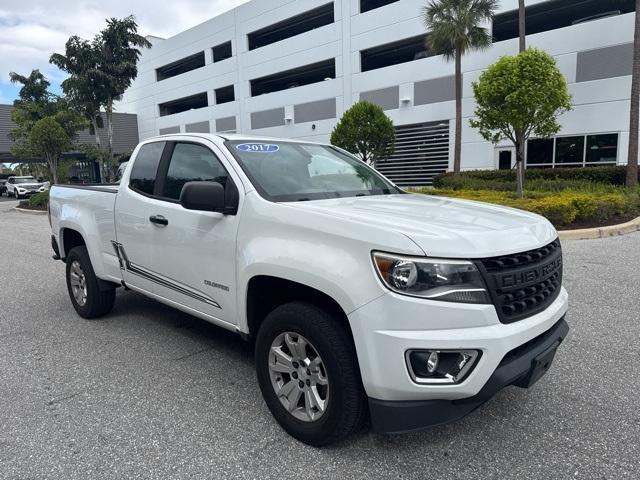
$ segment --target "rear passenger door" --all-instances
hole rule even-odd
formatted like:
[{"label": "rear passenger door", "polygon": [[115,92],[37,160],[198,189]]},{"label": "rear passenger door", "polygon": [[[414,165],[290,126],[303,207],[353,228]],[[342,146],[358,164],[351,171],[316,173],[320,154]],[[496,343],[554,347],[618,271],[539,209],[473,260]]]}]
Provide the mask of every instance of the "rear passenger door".
[{"label": "rear passenger door", "polygon": [[163,220],[163,224],[153,224],[152,265],[158,279],[155,290],[160,296],[229,324],[236,324],[236,297],[235,284],[236,240],[239,215],[224,215],[220,213],[189,210],[183,208],[179,202],[180,194],[185,183],[192,181],[215,181],[223,185],[226,191],[241,188],[230,174],[231,168],[223,163],[224,156],[214,145],[182,141],[168,143],[166,156],[161,165],[155,197],[152,201],[150,215]]},{"label": "rear passenger door", "polygon": [[[114,212],[117,238],[112,241],[114,250],[114,254],[118,256],[123,279],[129,286],[153,293],[155,289],[155,283],[152,273],[152,252],[151,245],[155,238],[155,229],[149,218],[153,209],[152,200],[156,186],[158,170],[167,141],[142,144],[134,159],[130,173],[121,180],[121,187],[118,192]],[[113,221],[111,218],[104,221]]]}]

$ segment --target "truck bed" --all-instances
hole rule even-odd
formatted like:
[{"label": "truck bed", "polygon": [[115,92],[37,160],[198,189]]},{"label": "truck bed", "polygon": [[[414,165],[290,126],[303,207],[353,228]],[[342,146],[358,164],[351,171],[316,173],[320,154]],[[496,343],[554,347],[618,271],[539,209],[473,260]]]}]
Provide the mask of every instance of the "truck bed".
[{"label": "truck bed", "polygon": [[90,185],[52,185],[50,192],[50,214],[53,233],[61,249],[61,253],[63,257],[68,253],[64,243],[64,230],[68,228],[80,232],[84,238],[92,260],[94,269],[97,275],[102,278],[117,279],[120,275],[117,259],[111,242],[116,240],[115,219],[114,215],[116,198],[119,186],[114,184],[108,184]]}]

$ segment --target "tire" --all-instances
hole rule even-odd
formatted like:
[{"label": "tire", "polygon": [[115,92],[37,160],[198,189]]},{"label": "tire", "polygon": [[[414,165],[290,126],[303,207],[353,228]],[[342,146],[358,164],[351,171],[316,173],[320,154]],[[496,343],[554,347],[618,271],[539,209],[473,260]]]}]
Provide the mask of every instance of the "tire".
[{"label": "tire", "polygon": [[[301,302],[293,302],[278,307],[265,318],[257,334],[255,350],[257,377],[266,404],[281,427],[296,439],[313,446],[322,446],[335,443],[361,428],[367,413],[367,409],[354,347],[350,334],[342,323],[335,316],[312,304]],[[302,339],[308,345],[303,348],[307,356],[307,364],[319,372],[310,376],[304,370],[302,361],[296,370],[296,359],[303,358],[294,352]],[[280,369],[287,369],[292,365],[290,373],[273,370],[276,358],[272,351],[274,345],[282,345],[280,352],[290,357],[293,363],[278,363]],[[291,404],[283,394],[282,401],[275,389],[287,390],[291,392],[296,405],[292,412]],[[305,392],[297,394],[290,386],[295,381]],[[315,406],[321,404],[315,400],[308,400],[312,397],[323,399],[324,411]],[[311,411],[306,407],[309,402],[313,405]],[[316,353],[315,360],[308,364],[309,358],[313,358]],[[287,345],[294,345],[296,348],[289,349]],[[320,383],[326,380],[326,387]]]},{"label": "tire", "polygon": [[96,276],[91,263],[87,249],[83,245],[72,249],[67,256],[66,261],[66,281],[69,295],[72,303],[76,311],[81,317],[89,319],[99,317],[108,313],[112,310],[115,300],[115,288],[105,289],[101,289],[99,280]]}]

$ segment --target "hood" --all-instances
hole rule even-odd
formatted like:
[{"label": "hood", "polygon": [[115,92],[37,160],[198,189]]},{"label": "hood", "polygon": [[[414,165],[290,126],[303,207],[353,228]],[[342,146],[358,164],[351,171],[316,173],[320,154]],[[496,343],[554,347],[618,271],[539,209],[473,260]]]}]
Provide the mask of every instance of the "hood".
[{"label": "hood", "polygon": [[24,183],[14,184],[15,186],[19,188],[23,188],[28,187],[28,188],[39,187],[43,186],[43,183],[37,182],[33,183]]},{"label": "hood", "polygon": [[482,258],[520,252],[541,247],[557,238],[557,232],[548,220],[535,214],[515,209],[479,202],[417,194],[400,194],[360,197],[353,197],[294,203],[289,205],[305,210],[343,218],[402,233],[412,240],[429,256],[455,258]]}]

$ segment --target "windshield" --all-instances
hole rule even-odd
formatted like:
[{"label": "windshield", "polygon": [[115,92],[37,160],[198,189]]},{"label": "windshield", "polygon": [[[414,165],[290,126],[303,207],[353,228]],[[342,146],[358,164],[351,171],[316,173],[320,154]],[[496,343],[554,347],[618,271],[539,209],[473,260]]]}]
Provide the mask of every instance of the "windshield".
[{"label": "windshield", "polygon": [[24,177],[20,178],[14,178],[14,183],[17,184],[33,183],[37,183],[36,179],[33,177]]},{"label": "windshield", "polygon": [[403,192],[361,161],[333,147],[322,145],[274,141],[268,142],[229,141],[225,143],[261,195],[269,200],[278,202],[299,201],[358,196],[396,194]]}]

